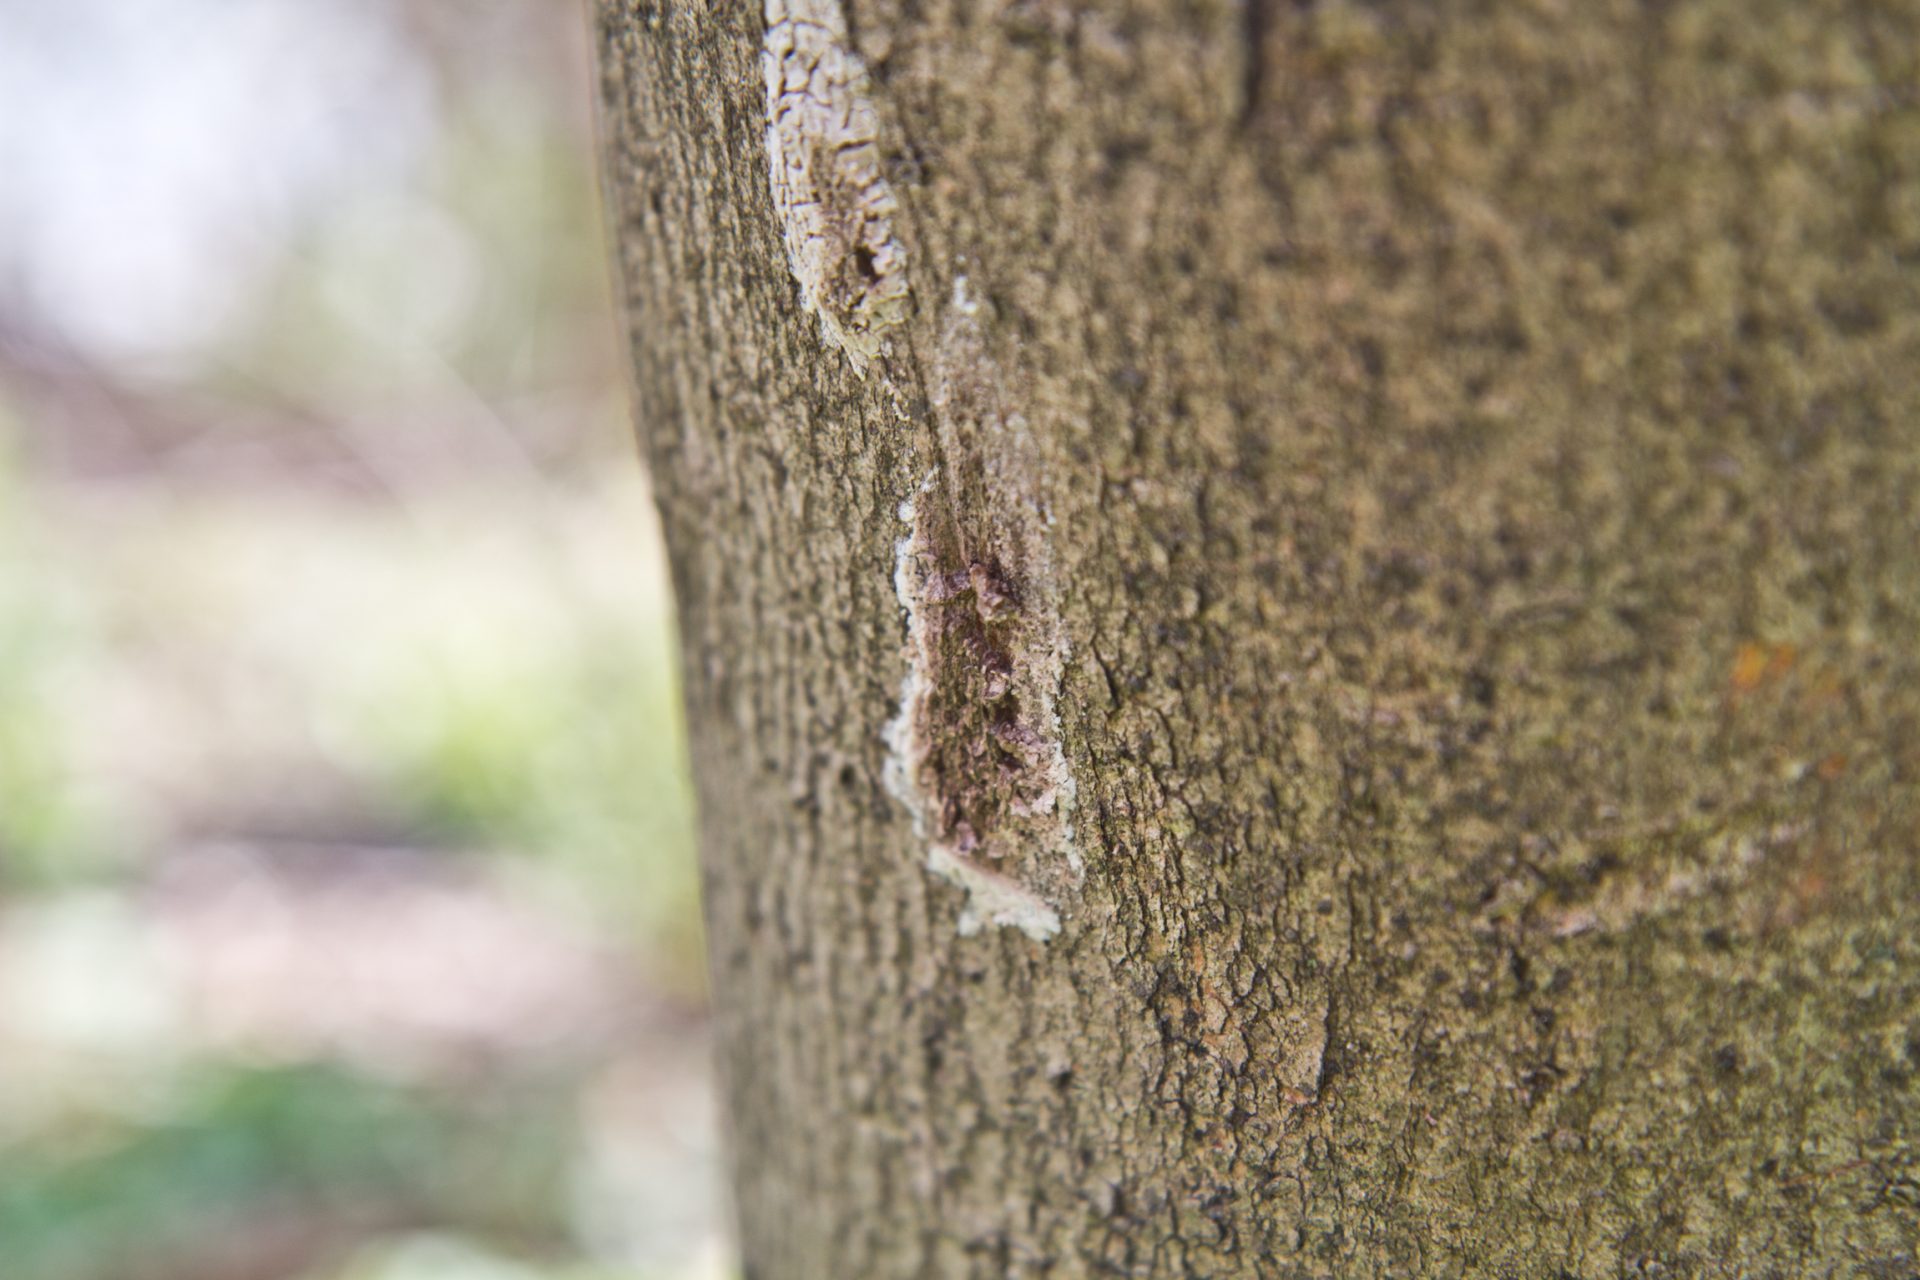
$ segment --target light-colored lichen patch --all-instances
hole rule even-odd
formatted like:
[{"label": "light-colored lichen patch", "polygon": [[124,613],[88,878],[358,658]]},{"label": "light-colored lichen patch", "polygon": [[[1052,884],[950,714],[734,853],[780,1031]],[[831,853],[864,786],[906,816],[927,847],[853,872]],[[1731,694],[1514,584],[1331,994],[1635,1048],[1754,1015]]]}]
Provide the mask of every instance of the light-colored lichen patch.
[{"label": "light-colored lichen patch", "polygon": [[806,307],[818,317],[824,341],[843,351],[860,372],[886,348],[886,333],[904,318],[908,291],[905,255],[892,230],[897,200],[882,170],[878,115],[870,99],[866,69],[851,47],[844,15],[835,0],[766,0],[763,57],[768,113],[767,142],[772,196],[791,268]]}]

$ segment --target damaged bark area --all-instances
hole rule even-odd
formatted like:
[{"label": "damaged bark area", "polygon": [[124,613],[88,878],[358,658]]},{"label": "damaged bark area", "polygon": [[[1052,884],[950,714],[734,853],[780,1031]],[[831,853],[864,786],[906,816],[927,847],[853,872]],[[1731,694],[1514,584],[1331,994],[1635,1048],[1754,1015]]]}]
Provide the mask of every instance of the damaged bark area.
[{"label": "damaged bark area", "polygon": [[1061,926],[1056,904],[1079,876],[1070,823],[1072,781],[1057,741],[1058,726],[1041,684],[1059,679],[1057,657],[1002,566],[974,559],[935,538],[924,495],[901,512],[913,530],[900,544],[897,584],[908,621],[908,673],[899,717],[889,729],[892,790],[914,815],[917,834],[928,843],[928,868],[968,890],[970,900],[960,922],[964,933],[986,924],[1013,925],[1039,941],[1053,936]]},{"label": "damaged bark area", "polygon": [[1004,375],[987,353],[976,303],[961,279],[935,361],[932,406],[942,466],[929,473],[899,513],[909,529],[896,546],[895,588],[906,617],[906,672],[898,716],[888,728],[890,790],[913,814],[916,835],[927,843],[927,867],[969,892],[959,927],[965,934],[989,923],[1014,927],[1041,941],[1059,932],[1059,907],[1082,877],[1071,819],[1076,786],[1060,745],[1055,701],[1068,656],[1054,607],[1043,503],[1031,493],[1024,420],[1003,405]]}]

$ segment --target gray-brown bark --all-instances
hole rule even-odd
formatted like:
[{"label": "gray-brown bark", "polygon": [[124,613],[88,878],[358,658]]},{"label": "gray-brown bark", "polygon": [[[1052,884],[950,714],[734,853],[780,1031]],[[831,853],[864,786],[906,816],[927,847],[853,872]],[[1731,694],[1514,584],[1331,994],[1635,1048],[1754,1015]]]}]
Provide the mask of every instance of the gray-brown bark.
[{"label": "gray-brown bark", "polygon": [[1920,7],[1829,0],[1674,0],[1666,4],[1316,3],[654,3],[599,0],[609,195],[632,328],[638,407],[674,562],[704,838],[708,922],[747,1267],[753,1277],[1781,1274],[1912,1275],[1920,1205]]}]

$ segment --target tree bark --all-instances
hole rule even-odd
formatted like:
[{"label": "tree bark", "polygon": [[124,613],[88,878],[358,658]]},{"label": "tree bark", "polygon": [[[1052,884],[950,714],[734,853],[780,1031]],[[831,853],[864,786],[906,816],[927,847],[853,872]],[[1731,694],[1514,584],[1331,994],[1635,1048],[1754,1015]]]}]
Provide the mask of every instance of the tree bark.
[{"label": "tree bark", "polygon": [[707,924],[748,1276],[1914,1275],[1920,1201],[1920,5],[1837,0],[1540,3],[827,0],[598,0],[609,204],[630,322],[639,419],[672,555],[703,837]]}]

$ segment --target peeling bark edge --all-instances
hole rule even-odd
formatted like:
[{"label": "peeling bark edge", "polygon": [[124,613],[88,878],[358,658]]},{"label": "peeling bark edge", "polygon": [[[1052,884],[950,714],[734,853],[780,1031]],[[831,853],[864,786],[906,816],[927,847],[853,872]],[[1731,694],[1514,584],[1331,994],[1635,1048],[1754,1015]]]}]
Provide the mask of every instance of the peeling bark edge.
[{"label": "peeling bark edge", "polygon": [[851,48],[844,14],[835,0],[765,0],[762,60],[767,99],[767,145],[771,191],[791,270],[806,308],[819,318],[822,340],[845,353],[859,374],[887,348],[886,333],[904,319],[908,296],[905,252],[891,230],[898,203],[881,170],[878,114],[869,97],[865,66]]},{"label": "peeling bark edge", "polygon": [[[887,791],[909,812],[916,841],[926,845],[926,869],[966,891],[967,897],[958,930],[968,936],[989,925],[1017,928],[1035,941],[1046,942],[1062,928],[1059,912],[1038,890],[987,867],[948,836],[938,810],[945,803],[931,757],[931,709],[939,678],[934,657],[938,647],[927,588],[930,578],[921,558],[927,547],[921,533],[922,502],[935,491],[937,473],[929,472],[919,487],[900,506],[897,514],[907,529],[895,545],[894,584],[904,617],[906,669],[900,691],[898,712],[883,730],[888,752],[883,772]],[[1041,738],[1042,756],[1036,763],[1044,788],[1043,809],[1076,881],[1081,869],[1071,822],[1077,788],[1058,741],[1058,723],[1051,697],[1042,697],[1040,711],[1050,731]],[[1045,855],[1054,850],[1027,850]]]}]

